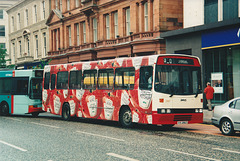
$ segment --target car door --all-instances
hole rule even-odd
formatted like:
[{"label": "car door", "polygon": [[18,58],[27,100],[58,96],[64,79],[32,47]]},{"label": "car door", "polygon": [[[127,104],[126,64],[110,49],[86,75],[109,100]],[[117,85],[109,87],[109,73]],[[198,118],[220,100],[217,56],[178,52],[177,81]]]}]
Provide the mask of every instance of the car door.
[{"label": "car door", "polygon": [[230,112],[229,110],[229,115],[230,115],[233,121],[235,131],[236,130],[240,130],[240,99],[236,99],[238,100],[235,100],[235,104],[234,108],[231,108]]}]

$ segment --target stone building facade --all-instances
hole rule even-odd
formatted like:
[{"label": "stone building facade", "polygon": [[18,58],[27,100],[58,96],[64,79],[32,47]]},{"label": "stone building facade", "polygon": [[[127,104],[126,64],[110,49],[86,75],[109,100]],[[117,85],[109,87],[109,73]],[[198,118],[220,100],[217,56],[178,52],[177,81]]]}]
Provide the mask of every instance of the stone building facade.
[{"label": "stone building facade", "polygon": [[49,45],[48,59],[52,59],[51,64],[69,63],[71,62],[111,58],[127,56],[136,56],[152,54],[161,54],[165,53],[165,42],[161,37],[161,33],[167,31],[179,29],[183,27],[183,0],[100,0],[51,0],[51,12],[47,22],[50,37],[49,41],[50,47]]},{"label": "stone building facade", "polygon": [[18,68],[22,68],[26,69],[28,68],[32,68],[38,65],[47,55],[49,48],[49,36],[48,28],[46,24],[46,21],[49,16],[50,10],[50,0],[22,0],[7,10],[9,21],[9,44],[10,50],[9,54],[11,59],[11,64],[17,66]]}]

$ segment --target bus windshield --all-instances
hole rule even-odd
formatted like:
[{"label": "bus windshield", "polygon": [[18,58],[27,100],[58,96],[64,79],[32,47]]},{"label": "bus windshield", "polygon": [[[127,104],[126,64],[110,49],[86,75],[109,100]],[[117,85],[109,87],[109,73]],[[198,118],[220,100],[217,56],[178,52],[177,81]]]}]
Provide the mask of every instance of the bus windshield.
[{"label": "bus windshield", "polygon": [[165,65],[158,65],[156,66],[155,79],[155,91],[168,94],[175,95],[183,95],[196,94],[196,95],[201,92],[201,74],[200,67],[181,66]]},{"label": "bus windshield", "polygon": [[42,97],[42,78],[33,78],[31,79],[30,94],[30,98],[33,99],[41,99]]}]

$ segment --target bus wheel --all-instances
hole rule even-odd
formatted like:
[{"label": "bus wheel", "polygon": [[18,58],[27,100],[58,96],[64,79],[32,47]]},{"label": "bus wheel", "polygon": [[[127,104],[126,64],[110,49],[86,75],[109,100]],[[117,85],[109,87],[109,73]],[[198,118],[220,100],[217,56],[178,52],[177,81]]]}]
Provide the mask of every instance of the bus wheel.
[{"label": "bus wheel", "polygon": [[132,125],[132,114],[130,109],[128,108],[123,108],[120,113],[120,120],[119,120],[121,125],[124,127],[131,127]]},{"label": "bus wheel", "polygon": [[33,118],[38,117],[39,113],[38,112],[34,112],[33,114],[32,112],[32,117],[35,117]]},{"label": "bus wheel", "polygon": [[9,107],[7,103],[6,102],[2,102],[0,106],[0,115],[6,116],[9,115]]},{"label": "bus wheel", "polygon": [[163,124],[162,127],[166,128],[170,128],[174,126],[174,124]]},{"label": "bus wheel", "polygon": [[66,103],[63,105],[62,112],[62,118],[66,121],[70,120],[70,116],[71,118],[70,113],[70,107],[68,103]]}]

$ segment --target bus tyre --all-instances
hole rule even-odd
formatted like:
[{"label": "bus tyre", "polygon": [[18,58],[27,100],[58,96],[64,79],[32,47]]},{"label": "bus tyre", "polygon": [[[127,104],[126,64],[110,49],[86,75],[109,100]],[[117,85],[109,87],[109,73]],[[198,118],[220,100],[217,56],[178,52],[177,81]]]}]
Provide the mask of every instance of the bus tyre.
[{"label": "bus tyre", "polygon": [[34,112],[33,114],[32,112],[32,117],[36,118],[37,116],[38,118],[39,113],[38,112]]},{"label": "bus tyre", "polygon": [[234,130],[232,122],[228,119],[227,120],[226,118],[222,120],[220,126],[220,130],[222,133],[222,134],[226,135],[230,135],[234,134],[235,131]]},{"label": "bus tyre", "polygon": [[124,127],[131,127],[132,125],[132,114],[130,109],[128,108],[123,108],[120,113],[120,124]]},{"label": "bus tyre", "polygon": [[175,125],[173,124],[163,124],[162,127],[167,128],[171,128]]},{"label": "bus tyre", "polygon": [[5,116],[9,115],[9,107],[7,103],[6,102],[2,102],[0,106],[0,115]]},{"label": "bus tyre", "polygon": [[71,116],[70,115],[70,107],[68,103],[66,103],[63,105],[62,112],[62,118],[66,121],[70,120]]}]

